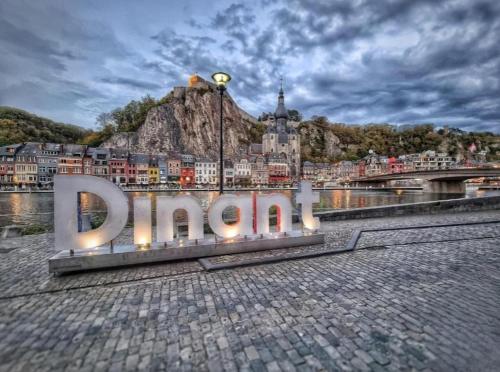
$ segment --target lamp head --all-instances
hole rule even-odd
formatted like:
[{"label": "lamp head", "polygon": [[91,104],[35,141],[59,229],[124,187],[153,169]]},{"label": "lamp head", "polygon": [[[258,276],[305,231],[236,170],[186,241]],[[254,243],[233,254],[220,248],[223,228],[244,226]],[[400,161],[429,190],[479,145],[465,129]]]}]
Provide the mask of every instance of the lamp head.
[{"label": "lamp head", "polygon": [[228,84],[231,79],[231,76],[228,74],[224,72],[217,72],[213,74],[212,73],[212,78],[215,83],[219,89],[225,89],[227,84]]}]

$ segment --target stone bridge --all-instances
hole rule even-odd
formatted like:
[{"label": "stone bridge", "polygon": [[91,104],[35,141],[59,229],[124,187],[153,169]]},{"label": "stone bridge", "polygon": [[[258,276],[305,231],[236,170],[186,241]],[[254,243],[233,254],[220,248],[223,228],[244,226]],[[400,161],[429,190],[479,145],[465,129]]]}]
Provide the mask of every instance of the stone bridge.
[{"label": "stone bridge", "polygon": [[351,181],[361,184],[365,183],[369,184],[386,185],[391,181],[409,179],[420,179],[424,180],[424,190],[429,192],[450,193],[465,193],[465,184],[462,182],[468,179],[483,177],[500,177],[500,168],[455,168],[457,169],[435,170],[416,171],[397,173],[376,175],[356,178]]}]

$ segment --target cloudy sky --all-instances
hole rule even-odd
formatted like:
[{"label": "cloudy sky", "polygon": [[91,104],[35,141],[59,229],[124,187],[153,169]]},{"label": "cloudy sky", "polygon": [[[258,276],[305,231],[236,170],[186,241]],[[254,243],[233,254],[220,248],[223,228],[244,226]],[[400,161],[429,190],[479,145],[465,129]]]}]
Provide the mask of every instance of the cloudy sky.
[{"label": "cloudy sky", "polygon": [[485,130],[500,132],[500,1],[462,0],[457,1],[413,0],[257,0],[248,2],[189,0],[121,1],[1,0],[0,5],[0,104],[19,107],[56,120],[94,127],[96,115],[148,94],[158,98],[168,93],[173,86],[186,84],[189,75],[196,72],[205,77],[218,70],[225,70],[233,76],[230,91],[242,108],[254,114],[274,110],[280,75],[284,78],[287,107],[299,109],[305,117],[323,115],[336,122],[354,123],[387,122],[396,124],[427,123],[455,126],[467,130]]}]

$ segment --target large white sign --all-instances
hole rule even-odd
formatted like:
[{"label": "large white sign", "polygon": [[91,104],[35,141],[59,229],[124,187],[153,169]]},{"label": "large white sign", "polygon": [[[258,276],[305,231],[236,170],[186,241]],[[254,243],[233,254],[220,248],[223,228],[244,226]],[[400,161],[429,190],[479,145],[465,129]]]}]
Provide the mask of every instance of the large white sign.
[{"label": "large white sign", "polygon": [[[121,189],[109,181],[93,176],[72,176],[56,175],[54,188],[55,202],[55,244],[57,250],[74,250],[92,248],[105,244],[118,236],[127,223],[129,207],[127,198]],[[292,203],[286,195],[279,193],[257,195],[255,203],[251,195],[240,195],[224,194],[218,197],[208,208],[208,223],[216,235],[223,238],[269,233],[269,211],[271,207],[276,206],[279,221],[278,228],[280,232],[292,232]],[[156,243],[167,243],[175,240],[174,212],[178,210],[186,210],[188,219],[188,240],[203,239],[203,210],[197,198],[189,195],[181,195],[173,197],[161,196],[157,197],[156,219],[157,223]],[[101,226],[93,230],[82,232],[78,231],[78,192],[86,192],[95,194],[105,202],[107,209],[107,217]],[[150,197],[138,197],[133,200],[134,222],[134,244],[147,245],[153,243],[152,230],[152,205]],[[305,229],[316,230],[320,227],[319,219],[312,216],[312,204],[319,202],[319,193],[312,191],[311,182],[302,181],[295,202],[300,205],[302,222]],[[235,207],[238,211],[238,221],[233,224],[226,224],[223,219],[223,211],[229,207]]]}]

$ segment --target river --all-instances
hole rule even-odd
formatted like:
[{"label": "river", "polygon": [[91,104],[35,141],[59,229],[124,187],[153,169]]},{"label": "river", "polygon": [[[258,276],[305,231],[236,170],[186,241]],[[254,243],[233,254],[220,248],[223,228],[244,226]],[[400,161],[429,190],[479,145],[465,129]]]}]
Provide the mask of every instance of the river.
[{"label": "river", "polygon": [[[399,190],[384,190],[380,191],[360,190],[321,190],[320,195],[320,203],[314,205],[314,211],[319,211],[358,208],[439,200],[463,197],[463,195],[451,194],[439,194],[425,193],[421,191]],[[53,226],[53,193],[0,193],[0,227],[8,225],[26,225],[35,224]],[[104,214],[105,209],[103,201],[91,194],[82,194],[82,208],[85,213]],[[218,192],[210,191],[196,191],[189,193],[200,199],[202,205],[205,210],[213,199],[218,196]],[[464,197],[473,197],[489,195],[499,195],[500,191],[468,190]],[[134,197],[141,195],[176,195],[180,192],[157,192],[153,193],[141,192],[129,192],[127,194],[130,202]],[[289,196],[293,196],[293,190],[282,191]],[[153,209],[155,208],[153,197]],[[240,192],[243,194],[248,192]]]}]

